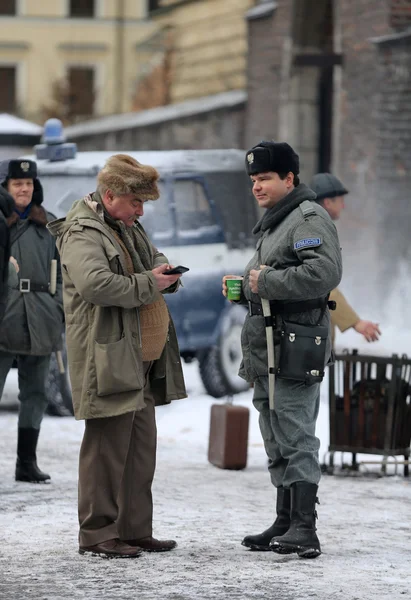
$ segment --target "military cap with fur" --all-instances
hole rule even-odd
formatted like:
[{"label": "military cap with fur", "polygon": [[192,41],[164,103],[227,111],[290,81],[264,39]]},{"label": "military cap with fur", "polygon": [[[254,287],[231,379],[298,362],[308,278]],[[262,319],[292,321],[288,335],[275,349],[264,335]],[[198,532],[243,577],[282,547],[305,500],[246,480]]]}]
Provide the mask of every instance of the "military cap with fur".
[{"label": "military cap with fur", "polygon": [[246,168],[248,175],[254,175],[260,173],[272,171],[278,173],[287,173],[291,172],[295,175],[299,175],[299,157],[288,143],[282,142],[262,141],[246,153]]},{"label": "military cap with fur", "polygon": [[98,186],[104,190],[110,190],[114,195],[119,196],[131,194],[142,200],[157,200],[160,194],[157,184],[159,178],[159,174],[157,170],[150,166],[141,164],[131,156],[123,154],[118,154],[110,157],[103,168],[99,173],[97,178]]},{"label": "military cap with fur", "polygon": [[10,160],[5,160],[0,163],[0,179],[2,183],[9,179],[22,179],[29,178],[33,180],[37,178],[37,166],[35,162],[30,160],[20,159],[14,159]]},{"label": "military cap with fur", "polygon": [[318,173],[312,177],[309,186],[317,195],[316,201],[318,202],[323,200],[326,198],[332,198],[345,195],[349,193],[340,180],[335,176],[329,173]]},{"label": "military cap with fur", "polygon": [[7,184],[9,179],[32,179],[33,181],[34,187],[32,200],[33,204],[41,205],[43,201],[43,190],[37,175],[37,166],[36,162],[26,159],[14,159],[10,160],[5,160],[0,162],[0,181],[3,188],[7,189]]}]

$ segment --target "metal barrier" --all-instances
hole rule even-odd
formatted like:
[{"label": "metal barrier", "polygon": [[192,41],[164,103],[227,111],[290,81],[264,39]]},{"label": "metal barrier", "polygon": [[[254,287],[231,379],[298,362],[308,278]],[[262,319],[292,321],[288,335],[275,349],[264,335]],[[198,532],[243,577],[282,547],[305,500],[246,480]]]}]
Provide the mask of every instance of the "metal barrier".
[{"label": "metal barrier", "polygon": [[384,357],[360,355],[354,350],[351,355],[347,352],[336,356],[335,364],[329,368],[329,382],[330,436],[328,473],[334,473],[334,452],[352,452],[352,469],[358,469],[356,454],[383,455],[382,470],[385,474],[388,456],[404,455],[404,476],[409,476],[409,465],[411,430],[411,361],[404,355],[400,357],[394,354],[390,358]]}]

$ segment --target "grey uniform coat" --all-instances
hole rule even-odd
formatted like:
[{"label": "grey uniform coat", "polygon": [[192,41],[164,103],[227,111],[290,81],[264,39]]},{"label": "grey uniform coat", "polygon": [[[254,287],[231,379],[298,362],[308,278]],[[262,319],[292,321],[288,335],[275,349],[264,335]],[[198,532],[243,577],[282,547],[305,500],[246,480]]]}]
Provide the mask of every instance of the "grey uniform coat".
[{"label": "grey uniform coat", "polygon": [[57,290],[54,297],[47,292],[31,291],[27,293],[20,292],[17,286],[9,288],[4,317],[0,327],[0,351],[18,355],[44,356],[49,355],[60,346],[64,320],[62,293],[62,281],[58,254],[54,237],[47,231],[46,224],[54,217],[40,206],[33,205],[28,218],[21,220],[15,212],[8,220],[11,246],[11,254],[18,262],[20,269],[18,276],[19,280],[24,279],[47,286],[50,282],[51,262],[55,258],[58,264],[57,277]]},{"label": "grey uniform coat", "polygon": [[[314,202],[305,203],[304,207],[310,214],[304,216],[299,203],[315,200],[315,193],[303,184],[299,184],[290,194],[274,207],[268,210],[254,230],[260,234],[256,247],[256,252],[248,264],[244,272],[243,293],[245,300],[258,303],[263,299],[294,302],[312,299],[324,298],[339,284],[342,274],[342,263],[340,246],[336,229],[329,215],[321,206]],[[251,316],[247,315],[242,332],[242,343],[243,359],[239,375],[250,382],[268,376],[268,362],[264,317],[259,315]],[[286,316],[287,320],[302,324],[317,324],[321,316],[321,308]],[[258,279],[258,294],[254,294],[249,287],[249,274],[252,269],[259,269],[261,263],[266,265]],[[289,202],[296,207],[282,219],[278,219],[279,210],[284,210]],[[329,326],[330,315],[327,307],[319,324]],[[328,363],[331,352],[331,336],[329,336],[326,357]],[[281,316],[276,317],[276,329],[280,330],[283,322]],[[276,345],[275,360],[279,363],[279,345]],[[275,221],[274,228],[269,225]]]}]

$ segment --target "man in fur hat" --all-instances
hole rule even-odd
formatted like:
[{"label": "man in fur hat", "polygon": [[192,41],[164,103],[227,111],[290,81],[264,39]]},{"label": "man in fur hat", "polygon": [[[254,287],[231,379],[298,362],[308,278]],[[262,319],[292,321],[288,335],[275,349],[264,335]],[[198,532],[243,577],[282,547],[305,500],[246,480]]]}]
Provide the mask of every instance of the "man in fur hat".
[{"label": "man in fur hat", "polygon": [[[288,144],[262,141],[246,153],[246,168],[251,180],[253,193],[260,207],[267,209],[253,231],[258,237],[255,254],[244,270],[242,302],[249,306],[242,334],[243,360],[239,375],[254,385],[253,403],[259,412],[259,423],[269,462],[269,470],[272,483],[277,490],[276,519],[270,527],[261,533],[246,536],[241,543],[250,549],[283,553],[297,552],[300,557],[315,558],[322,553],[316,531],[316,500],[321,471],[318,458],[319,442],[315,432],[320,400],[320,383],[331,354],[330,317],[327,303],[329,293],[340,281],[342,271],[340,245],[335,227],[326,211],[314,202],[315,194],[299,180],[299,157]],[[268,343],[274,343],[275,365],[268,364]],[[263,312],[263,300],[268,300],[271,316]],[[270,385],[269,374],[275,376],[275,386]],[[223,280],[223,293],[226,294],[226,276]]]},{"label": "man in fur hat", "polygon": [[[341,291],[337,288],[331,292],[330,299],[336,302],[336,310],[331,313],[332,337],[333,343],[335,336],[335,326],[342,332],[352,328],[363,336],[369,342],[378,341],[381,332],[378,324],[367,320],[362,319],[350,305]],[[317,195],[316,201],[327,211],[332,220],[338,220],[345,206],[343,197],[349,193],[342,183],[335,175],[328,173],[318,173],[311,178],[310,187]]]},{"label": "man in fur hat", "polygon": [[97,176],[97,191],[76,202],[66,217],[48,225],[49,230],[56,236],[62,262],[67,348],[75,417],[85,420],[85,430],[80,452],[79,475],[79,553],[113,557],[135,558],[143,551],[156,552],[171,550],[176,547],[176,541],[155,539],[152,535],[153,510],[151,489],[156,459],[156,438],[155,405],[168,403],[186,395],[176,334],[162,294],[177,291],[180,275],[166,275],[170,267],[167,258],[153,246],[139,220],[144,211],[144,202],[159,198],[157,182],[159,175],[154,168],[141,164],[129,155],[113,155]]},{"label": "man in fur hat", "polygon": [[58,258],[55,241],[46,228],[47,222],[55,218],[42,207],[43,197],[42,188],[38,178],[36,163],[25,158],[0,162],[0,206],[9,208],[7,219],[12,254],[20,268],[18,281],[9,288],[3,320],[0,327],[0,398],[2,394],[7,375],[15,360],[18,368],[20,408],[18,426],[17,459],[15,477],[17,481],[44,482],[51,478],[37,467],[36,451],[41,422],[48,403],[45,388],[51,353],[59,347],[63,326],[63,315],[61,281],[61,274],[58,266],[57,291],[54,295],[50,294],[51,261]]}]

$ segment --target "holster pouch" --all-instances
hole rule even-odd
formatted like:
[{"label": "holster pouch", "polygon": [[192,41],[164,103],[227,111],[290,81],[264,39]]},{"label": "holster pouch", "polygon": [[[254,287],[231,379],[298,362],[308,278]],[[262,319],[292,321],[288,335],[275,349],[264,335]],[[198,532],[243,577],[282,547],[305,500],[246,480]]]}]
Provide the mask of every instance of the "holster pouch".
[{"label": "holster pouch", "polygon": [[288,379],[303,382],[308,385],[321,382],[324,376],[326,345],[328,334],[328,327],[317,325],[305,325],[284,321],[281,333],[279,366],[277,370],[277,377],[284,379]]}]

